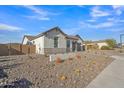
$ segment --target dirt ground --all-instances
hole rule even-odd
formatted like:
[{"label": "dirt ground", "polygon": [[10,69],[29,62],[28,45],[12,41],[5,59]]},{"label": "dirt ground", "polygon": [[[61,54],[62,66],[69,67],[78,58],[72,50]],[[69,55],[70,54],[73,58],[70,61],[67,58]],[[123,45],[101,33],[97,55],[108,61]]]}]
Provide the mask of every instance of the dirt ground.
[{"label": "dirt ground", "polygon": [[82,88],[87,86],[103,69],[111,63],[114,59],[109,56],[113,55],[118,54],[120,53],[117,51],[110,50],[108,51],[103,50],[105,51],[100,50],[102,51],[93,51],[79,52],[75,54],[77,54],[74,58],[70,58],[64,61],[61,61],[61,63],[54,61],[56,62],[49,62],[49,58],[48,56],[38,55],[32,55],[10,56],[6,56],[0,57],[0,87],[8,88],[11,87],[11,88],[14,87],[19,88],[17,87],[26,88],[31,87],[36,88],[40,87],[41,88],[50,88],[48,87],[57,88],[57,87],[64,88]]}]

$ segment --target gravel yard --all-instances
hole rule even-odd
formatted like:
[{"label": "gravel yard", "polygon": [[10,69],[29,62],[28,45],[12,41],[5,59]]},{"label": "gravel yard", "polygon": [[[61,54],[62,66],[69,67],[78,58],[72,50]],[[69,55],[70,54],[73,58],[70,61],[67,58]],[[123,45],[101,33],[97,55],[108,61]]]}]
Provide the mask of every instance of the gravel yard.
[{"label": "gravel yard", "polygon": [[55,88],[59,87],[68,88],[74,88],[72,87],[82,88],[87,86],[102,70],[114,60],[113,58],[109,57],[110,55],[117,54],[117,51],[113,52],[114,51],[88,51],[86,52],[78,52],[76,56],[74,58],[70,58],[60,63],[56,62],[49,62],[49,57],[41,55],[33,55],[27,56],[29,55],[13,56],[8,56],[0,57],[0,87],[22,87],[20,88],[27,87],[36,87],[45,88],[50,87]]}]

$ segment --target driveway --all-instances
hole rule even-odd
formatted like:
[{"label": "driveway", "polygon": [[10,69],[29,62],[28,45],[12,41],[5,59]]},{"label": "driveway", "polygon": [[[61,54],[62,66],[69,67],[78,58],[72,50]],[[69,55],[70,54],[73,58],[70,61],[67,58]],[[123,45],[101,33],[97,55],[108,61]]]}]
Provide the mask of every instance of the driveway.
[{"label": "driveway", "polygon": [[115,60],[106,68],[90,83],[87,87],[88,88],[124,88],[124,55],[121,55],[117,56],[111,56],[117,59]]}]

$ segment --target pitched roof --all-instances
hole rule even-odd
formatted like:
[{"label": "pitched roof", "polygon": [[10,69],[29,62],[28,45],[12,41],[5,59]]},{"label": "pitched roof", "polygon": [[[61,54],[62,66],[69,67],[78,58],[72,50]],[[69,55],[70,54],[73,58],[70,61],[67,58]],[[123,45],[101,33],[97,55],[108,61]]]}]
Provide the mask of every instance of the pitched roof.
[{"label": "pitched roof", "polygon": [[68,39],[73,39],[77,40],[80,39],[76,36],[68,35],[65,37]]},{"label": "pitched roof", "polygon": [[32,40],[36,38],[36,36],[24,35],[26,36],[23,36],[28,38],[28,40]]},{"label": "pitched roof", "polygon": [[39,37],[44,35],[53,30],[55,30],[60,31],[63,35],[67,36],[66,35],[58,26],[53,28],[52,28],[48,30],[37,35],[36,37]]},{"label": "pitched roof", "polygon": [[56,30],[63,34],[67,39],[73,39],[78,40],[80,38],[83,42],[83,40],[79,35],[75,35],[75,36],[65,34],[58,26],[53,28],[52,28],[46,31],[39,34],[35,36],[26,35],[23,37],[27,37],[29,40],[32,40],[42,36],[53,30]]}]

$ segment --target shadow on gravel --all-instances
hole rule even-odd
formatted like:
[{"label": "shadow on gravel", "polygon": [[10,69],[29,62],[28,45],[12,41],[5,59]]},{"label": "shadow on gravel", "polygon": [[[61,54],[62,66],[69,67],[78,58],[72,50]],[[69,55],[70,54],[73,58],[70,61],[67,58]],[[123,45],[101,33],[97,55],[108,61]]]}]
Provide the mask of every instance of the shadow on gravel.
[{"label": "shadow on gravel", "polygon": [[15,59],[2,59],[4,60],[0,60],[0,62],[3,62],[10,61],[17,60]]},{"label": "shadow on gravel", "polygon": [[0,88],[29,88],[32,84],[30,81],[24,78],[21,79],[16,81],[15,81],[9,84],[3,85],[5,86],[0,86]]},{"label": "shadow on gravel", "polygon": [[18,63],[18,64],[6,65],[5,65],[1,67],[0,68],[5,69],[9,69],[14,68],[23,64],[24,63]]},{"label": "shadow on gravel", "polygon": [[0,66],[0,79],[7,77],[5,78],[9,77],[8,76],[6,72],[5,73],[4,69],[9,69],[14,68],[24,63],[17,63],[19,64],[14,64],[10,65]]},{"label": "shadow on gravel", "polygon": [[8,77],[7,73],[5,72],[4,71],[1,67],[0,69],[0,79],[7,77]]}]

